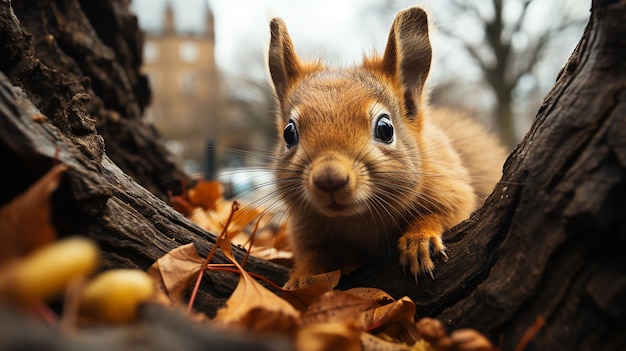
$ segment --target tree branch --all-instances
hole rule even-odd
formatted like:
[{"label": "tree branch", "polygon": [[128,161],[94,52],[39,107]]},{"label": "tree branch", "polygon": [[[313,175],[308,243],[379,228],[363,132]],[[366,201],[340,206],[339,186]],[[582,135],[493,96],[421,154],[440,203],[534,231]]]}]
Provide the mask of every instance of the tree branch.
[{"label": "tree branch", "polygon": [[520,15],[517,20],[515,24],[513,29],[512,34],[519,32],[525,20],[528,8],[530,4],[533,0],[525,0],[522,4],[522,9]]}]

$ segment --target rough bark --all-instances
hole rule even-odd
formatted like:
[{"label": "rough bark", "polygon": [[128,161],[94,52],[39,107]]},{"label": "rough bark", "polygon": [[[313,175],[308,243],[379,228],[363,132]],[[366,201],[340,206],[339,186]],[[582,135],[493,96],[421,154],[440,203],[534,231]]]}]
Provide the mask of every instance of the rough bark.
[{"label": "rough bark", "polygon": [[[60,1],[34,0],[22,0],[11,3],[7,0],[1,2],[3,21],[3,34],[1,68],[14,85],[22,87],[34,105],[58,127],[62,133],[69,137],[82,138],[86,135],[93,135],[96,127],[99,137],[103,138],[108,156],[129,175],[159,196],[165,198],[168,190],[178,191],[180,180],[185,177],[163,145],[157,131],[142,119],[142,112],[151,99],[147,79],[139,70],[142,57],[143,36],[139,30],[136,17],[129,12],[127,2],[123,0],[101,1],[64,0]],[[95,122],[84,123],[68,114],[73,100],[79,100],[77,108],[83,109]],[[87,153],[98,153],[97,148],[103,147],[87,141],[84,145]],[[12,18],[8,6],[12,6],[16,18]]]},{"label": "rough bark", "polygon": [[[53,223],[61,235],[77,234],[86,235],[98,241],[102,250],[101,269],[126,267],[146,270],[158,257],[183,244],[194,242],[200,254],[207,255],[215,238],[190,222],[138,183],[136,179],[162,198],[170,188],[169,180],[179,181],[184,175],[169,159],[158,133],[141,119],[141,110],[148,101],[149,93],[138,70],[140,37],[134,16],[130,15],[125,1],[95,2],[85,1],[83,9],[77,1],[22,1],[14,3],[2,0],[0,6],[0,151],[3,170],[0,174],[0,204],[4,204],[23,191],[59,160],[70,167],[54,197]],[[90,340],[63,339],[59,334],[25,318],[14,317],[16,329],[1,334],[0,349],[41,349],[41,344],[56,349],[122,349],[135,349],[151,345],[153,349],[201,349],[223,345],[223,349],[239,349],[248,342],[239,335],[219,337],[175,314],[159,311],[159,307],[149,307],[153,311],[142,314],[142,326],[128,330],[98,330],[85,336]],[[205,279],[195,307],[211,316],[221,306],[239,281],[237,275],[217,273]],[[273,278],[280,282],[286,280],[286,269],[252,258],[245,268]],[[266,349],[285,349],[285,343],[273,340],[257,339],[253,341]],[[16,314],[6,306],[0,306],[1,316]],[[218,253],[214,261],[226,263],[226,259]],[[167,342],[158,342],[166,340],[159,335],[169,335]],[[125,172],[118,168],[118,164],[125,166]],[[138,340],[136,331],[144,333]],[[241,259],[241,249],[235,255]]]},{"label": "rough bark", "polygon": [[528,349],[544,350],[563,349],[613,350],[626,348],[626,266],[623,256],[626,240],[626,96],[626,27],[623,20],[626,15],[626,2],[594,1],[591,19],[577,48],[561,73],[552,91],[547,95],[528,134],[512,153],[504,167],[502,180],[480,210],[445,236],[450,258],[448,264],[438,264],[435,281],[424,279],[415,292],[403,282],[401,269],[380,276],[380,272],[370,271],[351,278],[344,286],[371,280],[397,294],[412,295],[419,306],[419,313],[439,318],[451,328],[472,327],[484,332],[495,342],[502,340],[504,349],[512,349],[539,316],[547,323],[534,338]]},{"label": "rough bark", "polygon": [[[579,44],[541,108],[530,131],[505,164],[503,178],[482,209],[445,235],[451,261],[437,264],[436,280],[422,279],[418,287],[397,267],[366,267],[343,278],[340,287],[365,286],[380,287],[398,297],[406,294],[416,300],[419,315],[438,317],[451,328],[472,327],[484,333],[506,350],[513,348],[539,315],[547,320],[545,325],[535,336],[527,349],[625,349],[626,341],[626,265],[622,254],[626,248],[626,112],[626,2],[594,0],[591,19]],[[143,106],[135,91],[141,84],[135,70],[136,82],[119,72],[136,69],[137,63],[129,58],[134,44],[116,46],[116,42],[137,40],[132,28],[115,39],[104,39],[106,30],[85,12],[119,8],[122,0],[90,10],[80,8],[77,1],[37,2],[19,6],[20,23],[11,13],[9,1],[1,0],[0,5],[0,95],[0,151],[3,167],[0,203],[5,203],[43,174],[56,158],[71,166],[55,196],[55,224],[61,233],[80,233],[98,240],[104,252],[103,267],[148,267],[158,256],[182,244],[194,242],[202,255],[207,253],[215,238],[189,222],[116,167],[137,156],[153,162],[144,143],[158,144],[158,134],[145,130],[139,117],[129,117]],[[212,316],[235,286],[238,277],[226,273],[208,276],[211,281],[204,284],[198,308]],[[246,267],[281,284],[287,278],[285,269],[253,258]],[[134,139],[136,156],[112,162],[104,153],[102,136],[109,150]],[[105,67],[112,67],[110,82],[93,83]],[[92,56],[95,50],[84,49],[93,41],[110,57]],[[94,60],[99,63],[90,74],[84,66]],[[37,122],[40,112],[49,118],[46,123]],[[108,90],[117,88],[124,87],[126,96]],[[132,107],[122,107],[124,99],[130,99]],[[72,29],[60,23],[81,23]],[[199,345],[214,345],[202,338]],[[43,59],[36,58],[44,52],[50,53]],[[127,23],[116,17],[115,23]]]},{"label": "rough bark", "polygon": [[[120,268],[137,268],[145,270],[157,259],[169,251],[181,245],[193,242],[201,255],[207,255],[216,238],[199,228],[152,194],[119,169],[107,156],[100,154],[93,158],[82,151],[82,146],[75,140],[66,137],[52,124],[38,121],[41,114],[32,104],[20,88],[12,86],[6,76],[0,72],[0,151],[3,157],[2,162],[8,171],[1,178],[2,184],[25,184],[40,177],[57,159],[70,167],[55,197],[55,226],[61,234],[81,234],[97,240],[102,251],[101,269]],[[214,272],[203,281],[202,289],[197,297],[197,309],[212,316],[238,284],[238,278],[235,274]],[[281,283],[286,280],[286,269],[252,257],[246,265],[246,269],[274,279]],[[152,312],[173,319],[151,327],[149,320],[155,317],[149,313],[142,317],[147,340],[153,336],[159,340],[159,329],[182,319],[166,312]],[[182,334],[172,342],[182,345],[182,349],[201,347],[223,340]],[[0,337],[0,348],[4,349],[24,340],[29,334],[5,333],[6,339]],[[54,342],[56,348],[78,349],[84,344],[79,340],[68,339],[67,344]],[[113,331],[96,332],[103,337],[101,349],[118,345],[105,338]],[[133,333],[117,331],[122,334],[118,341],[121,345],[131,337]],[[24,327],[32,332],[41,330],[41,326],[24,322]],[[271,341],[267,344],[273,349],[284,349],[284,343]],[[203,329],[192,325],[190,320],[180,328],[193,328],[200,334]],[[219,252],[214,259],[214,263],[228,263]],[[83,121],[89,117],[83,111],[76,114]],[[236,257],[241,260],[244,252],[236,249]],[[238,345],[237,336],[231,336],[234,348]],[[0,314],[12,312],[0,305]],[[54,332],[50,332],[50,343],[56,337]],[[41,345],[38,338],[32,349],[38,349],[36,345]],[[161,344],[158,349],[167,349],[167,344]],[[22,175],[30,178],[19,180]]]}]

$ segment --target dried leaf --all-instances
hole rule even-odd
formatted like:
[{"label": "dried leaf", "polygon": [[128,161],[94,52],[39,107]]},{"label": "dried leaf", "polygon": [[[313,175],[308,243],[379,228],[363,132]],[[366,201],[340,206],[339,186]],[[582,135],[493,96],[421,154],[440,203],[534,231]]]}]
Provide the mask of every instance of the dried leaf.
[{"label": "dried leaf", "polygon": [[483,335],[477,331],[473,329],[460,329],[451,333],[450,337],[452,341],[454,350],[463,351],[494,351],[496,350],[489,340]]},{"label": "dried leaf", "polygon": [[291,335],[296,331],[298,324],[299,312],[288,303],[268,290],[246,274],[242,274],[241,278],[235,290],[231,296],[226,302],[226,306],[218,311],[214,321],[226,325],[239,325],[255,331],[272,332]]},{"label": "dried leaf", "polygon": [[334,290],[324,293],[313,301],[302,317],[302,321],[304,325],[309,325],[318,323],[341,322],[356,323],[363,312],[369,310],[378,304],[374,301],[364,299],[347,292]]},{"label": "dried leaf", "polygon": [[[221,235],[216,242],[225,255],[240,271],[241,277],[235,290],[222,309],[218,310],[214,321],[226,325],[235,325],[242,326],[255,331],[272,332],[293,335],[297,329],[300,313],[290,304],[273,293],[254,280],[240,265],[232,254],[232,246],[225,235]],[[235,211],[236,202],[233,206],[233,211]]]},{"label": "dried leaf", "polygon": [[381,305],[384,304],[395,301],[395,299],[389,294],[381,289],[360,287],[361,288],[353,288],[346,291],[364,299],[375,301],[379,302]]},{"label": "dried leaf", "polygon": [[194,188],[191,189],[187,192],[187,196],[190,203],[195,206],[200,207],[205,210],[209,210],[214,208],[223,200],[222,196],[223,188],[220,182],[216,181],[199,180]]},{"label": "dried leaf", "polygon": [[348,324],[339,322],[315,324],[299,329],[296,338],[296,350],[305,351],[340,350],[353,351],[361,350],[360,332],[356,328],[352,327]]},{"label": "dried leaf", "polygon": [[188,215],[188,218],[202,228],[210,232],[214,233],[218,233],[222,231],[224,225],[219,221],[221,220],[214,218],[217,217],[199,207],[194,207]]},{"label": "dried leaf", "polygon": [[285,300],[292,304],[297,309],[304,312],[315,299],[325,293],[333,290],[338,283],[341,276],[341,270],[336,270],[330,272],[308,276],[306,283],[307,287],[301,289],[285,291],[283,296]]},{"label": "dried leaf", "polygon": [[169,200],[173,208],[180,213],[188,217],[195,207],[184,197],[182,196],[174,196],[171,194],[169,194]]},{"label": "dried leaf", "polygon": [[56,233],[51,223],[51,196],[60,183],[62,174],[67,170],[67,165],[57,164],[24,192],[0,209],[0,227],[3,243],[0,247],[0,264],[16,257],[21,256],[33,250],[51,242],[55,239]]},{"label": "dried leaf", "polygon": [[[278,225],[272,221],[276,214],[267,212],[264,208],[256,206],[246,206],[240,209],[230,218],[233,202],[222,199],[223,186],[218,181],[209,181],[199,180],[195,187],[187,191],[185,195],[170,197],[170,201],[176,210],[184,214],[191,220],[207,231],[220,234],[228,221],[228,230],[226,234],[232,244],[253,248],[257,245],[263,247],[273,247],[280,250],[288,248],[284,233],[284,224]],[[289,254],[285,252],[273,259],[281,263],[290,264]],[[267,256],[272,251],[254,250],[254,255],[261,253]]]},{"label": "dried leaf", "polygon": [[284,250],[278,250],[273,247],[269,247],[259,246],[255,245],[249,250],[251,255],[275,263],[280,264],[284,266],[289,266],[293,261],[293,252]]},{"label": "dried leaf", "polygon": [[266,215],[255,221],[255,227],[250,234],[243,232],[233,238],[233,243],[245,247],[249,247],[248,251],[250,255],[290,268],[294,266],[293,252],[286,237],[285,230],[285,223],[278,225],[272,222],[272,216]]},{"label": "dried leaf", "polygon": [[233,217],[229,231],[230,232],[235,234],[240,232],[247,226],[256,220],[262,220],[263,213],[262,209],[248,206],[246,206],[239,210]]},{"label": "dried leaf", "polygon": [[433,349],[423,348],[415,348],[420,345],[418,343],[412,347],[408,346],[409,345],[388,341],[368,333],[362,333],[360,338],[363,351],[433,351]]},{"label": "dried leaf", "polygon": [[253,248],[256,246],[261,247],[272,247],[278,250],[287,251],[291,251],[290,241],[287,236],[285,222],[277,224],[275,220],[275,214],[267,213],[262,219],[259,224],[260,231],[255,234],[255,238]]},{"label": "dried leaf", "polygon": [[366,329],[375,326],[382,326],[397,322],[403,325],[405,321],[408,322],[413,323],[414,318],[416,311],[415,305],[411,299],[407,297],[403,297],[398,300],[362,313],[359,321]]},{"label": "dried leaf", "polygon": [[[190,220],[209,232],[218,233],[222,232],[225,224],[230,216],[232,206],[232,202],[228,201],[224,201],[210,209],[204,209],[200,207],[193,208],[187,216]],[[261,214],[260,210],[244,208],[236,212],[231,219],[228,226],[228,231],[227,235],[231,241],[238,245],[250,242],[250,235],[241,232],[242,230],[257,218]],[[234,239],[239,234],[243,234],[240,238]]]},{"label": "dried leaf", "polygon": [[439,320],[430,318],[421,318],[416,324],[419,334],[426,340],[432,343],[436,343],[440,339],[446,336],[447,334],[446,330],[442,323]]},{"label": "dried leaf", "polygon": [[443,351],[445,350],[440,348],[436,349],[428,342],[422,339],[418,341],[411,347],[410,351]]},{"label": "dried leaf", "polygon": [[186,291],[195,281],[201,269],[204,259],[200,257],[196,250],[194,245],[191,243],[179,247],[172,250],[160,258],[149,268],[147,272],[157,284],[157,289],[169,297],[172,302],[180,302]]}]

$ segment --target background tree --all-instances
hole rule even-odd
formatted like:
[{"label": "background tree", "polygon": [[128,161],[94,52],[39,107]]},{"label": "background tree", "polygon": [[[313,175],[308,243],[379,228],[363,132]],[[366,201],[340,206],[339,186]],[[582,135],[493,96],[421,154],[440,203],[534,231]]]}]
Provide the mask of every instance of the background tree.
[{"label": "background tree", "polygon": [[[557,41],[570,34],[580,32],[585,20],[580,15],[581,6],[588,6],[588,1],[564,0],[555,1],[533,0],[492,0],[479,2],[468,0],[449,0],[440,4],[438,32],[445,34],[455,45],[460,45],[480,71],[482,80],[494,96],[493,117],[496,126],[506,144],[511,147],[517,143],[521,134],[516,125],[516,101],[529,99],[540,88],[541,80],[546,81],[540,66],[551,60],[554,65],[558,65],[553,58],[555,50],[560,50],[563,58],[572,50]],[[455,69],[450,69],[453,73],[453,85],[467,80],[467,69],[460,69],[458,63]],[[436,91],[441,93],[445,92],[444,85]],[[551,76],[547,81],[554,82]],[[526,85],[520,84],[525,79]],[[536,109],[538,103],[531,108]]]}]

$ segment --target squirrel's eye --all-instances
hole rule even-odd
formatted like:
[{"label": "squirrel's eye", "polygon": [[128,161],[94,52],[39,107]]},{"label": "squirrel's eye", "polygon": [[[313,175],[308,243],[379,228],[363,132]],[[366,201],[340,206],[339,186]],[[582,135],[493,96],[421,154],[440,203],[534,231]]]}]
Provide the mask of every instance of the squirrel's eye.
[{"label": "squirrel's eye", "polygon": [[391,124],[390,116],[384,113],[379,116],[375,126],[374,133],[375,138],[379,141],[386,143],[392,143],[394,136],[394,130],[392,122]]},{"label": "squirrel's eye", "polygon": [[283,134],[284,139],[287,145],[287,147],[291,147],[297,144],[298,142],[298,135],[296,127],[294,122],[290,119],[288,123],[284,129]]}]

